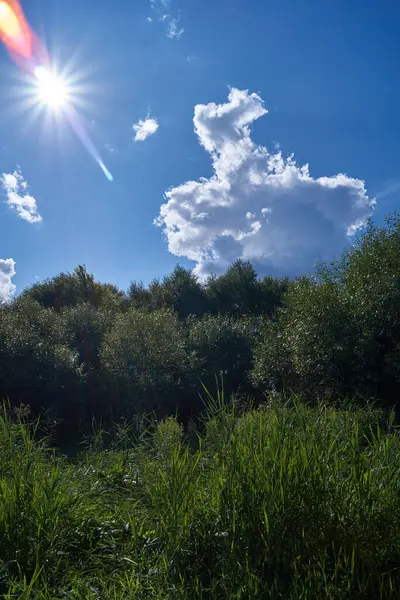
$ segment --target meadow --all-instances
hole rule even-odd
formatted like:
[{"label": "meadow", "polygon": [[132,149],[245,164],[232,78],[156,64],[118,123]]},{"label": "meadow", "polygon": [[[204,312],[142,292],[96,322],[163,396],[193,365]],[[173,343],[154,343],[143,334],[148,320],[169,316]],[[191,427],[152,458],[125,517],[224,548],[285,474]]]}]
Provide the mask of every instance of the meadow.
[{"label": "meadow", "polygon": [[236,402],[226,403],[220,394],[214,401],[209,395],[203,417],[185,432],[175,418],[118,423],[110,433],[95,425],[75,456],[69,457],[52,448],[51,432],[24,412],[3,408],[0,423],[0,594],[6,599],[34,600],[167,599],[301,599],[400,598],[400,440],[393,413],[369,406],[310,405],[294,398],[284,403],[269,395],[257,408],[240,408]]}]

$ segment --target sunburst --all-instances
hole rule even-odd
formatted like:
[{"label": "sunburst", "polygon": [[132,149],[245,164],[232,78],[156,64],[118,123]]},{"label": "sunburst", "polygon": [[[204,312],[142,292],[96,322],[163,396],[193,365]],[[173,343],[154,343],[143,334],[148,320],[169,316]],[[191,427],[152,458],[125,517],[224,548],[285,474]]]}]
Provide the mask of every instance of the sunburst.
[{"label": "sunburst", "polygon": [[46,106],[53,111],[58,112],[67,106],[69,99],[68,83],[60,76],[56,73],[42,66],[40,66],[35,69],[34,74],[36,81],[36,92],[39,103]]}]

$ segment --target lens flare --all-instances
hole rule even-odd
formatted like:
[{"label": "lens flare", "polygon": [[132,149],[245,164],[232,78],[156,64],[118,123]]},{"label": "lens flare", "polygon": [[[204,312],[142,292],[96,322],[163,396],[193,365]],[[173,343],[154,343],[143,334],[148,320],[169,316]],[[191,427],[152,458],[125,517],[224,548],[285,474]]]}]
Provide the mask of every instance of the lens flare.
[{"label": "lens flare", "polygon": [[64,81],[52,71],[49,56],[46,49],[29,25],[24,15],[21,5],[18,0],[0,0],[0,39],[4,44],[12,57],[19,67],[30,74],[35,80],[39,98],[41,102],[67,118],[79,139],[100,167],[109,181],[114,179],[106,167],[93,143],[86,132],[77,112],[68,98],[68,89]]},{"label": "lens flare", "polygon": [[31,58],[32,48],[32,34],[28,24],[24,16],[21,6],[17,0],[7,0],[9,1],[0,0],[0,37],[3,42],[11,53],[16,53],[27,59]]},{"label": "lens flare", "polygon": [[11,39],[17,38],[22,34],[21,29],[16,15],[9,5],[5,2],[3,0],[0,4],[0,16],[1,28],[3,32],[7,37]]},{"label": "lens flare", "polygon": [[111,183],[113,181],[113,177],[106,167],[102,160],[100,155],[89,136],[84,128],[77,112],[72,105],[70,104],[64,112],[70,123],[75,133],[81,141],[84,146],[94,159],[102,170],[104,174]]}]

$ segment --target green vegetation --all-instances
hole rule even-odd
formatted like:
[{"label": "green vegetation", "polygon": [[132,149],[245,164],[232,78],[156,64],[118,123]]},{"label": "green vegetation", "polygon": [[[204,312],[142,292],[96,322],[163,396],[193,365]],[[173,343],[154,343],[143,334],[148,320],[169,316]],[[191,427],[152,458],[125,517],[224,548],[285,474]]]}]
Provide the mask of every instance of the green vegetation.
[{"label": "green vegetation", "polygon": [[259,279],[251,264],[241,261],[234,263],[224,275],[199,282],[191,272],[179,266],[161,281],[154,281],[147,287],[134,281],[126,294],[109,284],[99,284],[83,267],[30,287],[11,303],[0,307],[0,397],[17,406],[22,402],[29,405],[34,417],[46,412],[61,423],[58,434],[60,443],[79,437],[90,428],[93,416],[107,428],[120,418],[131,418],[134,414],[155,412],[159,418],[177,414],[185,429],[202,407],[199,397],[201,383],[212,388],[215,377],[223,376],[226,394],[248,395],[261,402],[265,392],[304,395],[317,401],[332,398],[359,398],[361,405],[371,397],[390,409],[396,403],[400,390],[400,217],[391,216],[383,228],[370,225],[362,237],[338,260],[330,265],[321,265],[315,275],[292,280],[267,277]]},{"label": "green vegetation", "polygon": [[[292,279],[258,278],[251,264],[237,260],[224,275],[200,283],[191,272],[178,266],[170,276],[146,286],[134,281],[126,294],[109,284],[100,284],[83,267],[30,287],[11,303],[0,306],[0,398],[7,402],[0,419],[0,596],[30,600],[168,598],[231,599],[400,598],[400,443],[397,430],[400,384],[400,217],[392,216],[382,228],[371,225],[352,248],[330,265],[321,265],[314,276]],[[215,402],[207,395],[206,410],[200,393],[214,389],[216,378],[224,381],[226,403],[220,393]],[[152,415],[145,428],[140,422],[145,414]],[[90,440],[80,453],[82,439]]]},{"label": "green vegetation", "polygon": [[147,430],[120,425],[111,439],[99,431],[91,438],[89,446],[75,460],[60,456],[35,439],[35,428],[4,413],[0,421],[0,583],[4,598],[60,600],[66,599],[215,598],[237,599],[397,598],[400,587],[400,440],[391,418],[372,408],[342,410],[323,406],[312,407],[296,403],[281,405],[273,401],[239,416],[221,401],[213,404],[199,434],[184,435],[181,426],[172,418],[148,425]]}]

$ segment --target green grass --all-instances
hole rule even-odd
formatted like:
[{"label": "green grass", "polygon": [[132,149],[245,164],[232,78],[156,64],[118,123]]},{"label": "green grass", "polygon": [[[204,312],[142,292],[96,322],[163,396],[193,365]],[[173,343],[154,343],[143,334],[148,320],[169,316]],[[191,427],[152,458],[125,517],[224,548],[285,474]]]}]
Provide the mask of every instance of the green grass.
[{"label": "green grass", "polygon": [[236,599],[400,598],[400,440],[391,418],[369,408],[346,410],[297,404],[269,404],[240,416],[217,401],[210,410],[201,433],[186,437],[174,419],[168,419],[137,436],[127,426],[118,428],[107,448],[103,447],[101,432],[94,436],[89,447],[73,460],[63,457],[36,440],[35,426],[16,421],[4,410],[0,420],[0,595],[6,599],[78,600],[179,599]]}]

